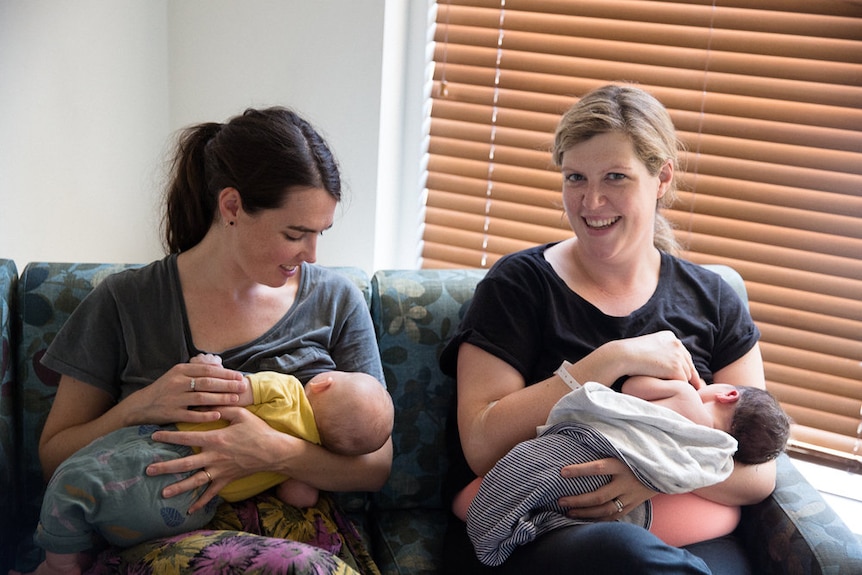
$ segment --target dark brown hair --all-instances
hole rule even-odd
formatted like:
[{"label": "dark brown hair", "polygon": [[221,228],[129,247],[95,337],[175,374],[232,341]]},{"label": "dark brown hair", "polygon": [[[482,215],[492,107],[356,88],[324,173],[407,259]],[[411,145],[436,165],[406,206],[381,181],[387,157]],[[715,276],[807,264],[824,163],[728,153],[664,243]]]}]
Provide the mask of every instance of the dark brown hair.
[{"label": "dark brown hair", "polygon": [[759,464],[776,458],[785,448],[790,432],[791,421],[774,396],[767,391],[759,388],[743,386],[737,386],[740,394],[731,424],[730,434],[738,440],[738,449],[733,459],[744,464]]},{"label": "dark brown hair", "polygon": [[170,182],[166,191],[166,205],[163,224],[165,247],[169,253],[177,253],[191,248],[201,241],[216,218],[218,194],[225,188],[234,187],[240,194],[244,211],[251,213],[280,207],[291,189],[317,187],[325,189],[337,200],[341,200],[341,179],[338,165],[324,138],[305,120],[291,110],[279,106],[265,109],[249,109],[225,123],[204,123],[189,127],[180,132],[171,165]]}]

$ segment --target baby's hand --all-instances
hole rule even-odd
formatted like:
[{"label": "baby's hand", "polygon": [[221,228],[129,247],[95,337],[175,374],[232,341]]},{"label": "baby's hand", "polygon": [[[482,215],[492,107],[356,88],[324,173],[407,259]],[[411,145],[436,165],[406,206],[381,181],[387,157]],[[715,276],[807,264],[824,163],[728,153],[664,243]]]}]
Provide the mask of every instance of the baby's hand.
[{"label": "baby's hand", "polygon": [[213,354],[206,353],[202,353],[190,358],[189,363],[196,363],[217,365],[222,366],[222,361],[220,356]]}]

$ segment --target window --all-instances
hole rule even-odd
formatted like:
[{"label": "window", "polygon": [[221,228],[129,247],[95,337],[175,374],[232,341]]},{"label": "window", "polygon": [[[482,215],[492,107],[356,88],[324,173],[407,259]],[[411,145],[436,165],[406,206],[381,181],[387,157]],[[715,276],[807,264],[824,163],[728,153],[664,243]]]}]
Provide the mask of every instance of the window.
[{"label": "window", "polygon": [[792,448],[832,459],[857,471],[862,470],[862,2],[817,0],[654,1],[634,0],[439,0],[437,5],[423,256],[423,267],[488,267],[504,254],[539,243],[562,239],[571,235],[559,201],[561,181],[548,152],[558,117],[581,95],[608,82],[638,82],[667,106],[686,148],[679,202],[665,214],[674,222],[687,259],[700,263],[724,263],[737,269],[746,281],[752,314],[761,329],[767,384],[795,421]]}]

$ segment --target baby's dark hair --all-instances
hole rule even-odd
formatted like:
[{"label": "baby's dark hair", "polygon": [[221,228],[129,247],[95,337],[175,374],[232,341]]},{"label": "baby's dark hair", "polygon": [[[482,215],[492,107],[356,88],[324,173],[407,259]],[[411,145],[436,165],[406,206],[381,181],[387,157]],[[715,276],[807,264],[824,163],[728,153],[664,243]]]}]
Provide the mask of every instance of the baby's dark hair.
[{"label": "baby's dark hair", "polygon": [[759,388],[744,386],[736,386],[740,394],[731,424],[730,434],[738,440],[738,449],[733,459],[743,464],[758,464],[773,460],[784,450],[789,437],[791,420],[781,407],[776,398],[767,391]]}]

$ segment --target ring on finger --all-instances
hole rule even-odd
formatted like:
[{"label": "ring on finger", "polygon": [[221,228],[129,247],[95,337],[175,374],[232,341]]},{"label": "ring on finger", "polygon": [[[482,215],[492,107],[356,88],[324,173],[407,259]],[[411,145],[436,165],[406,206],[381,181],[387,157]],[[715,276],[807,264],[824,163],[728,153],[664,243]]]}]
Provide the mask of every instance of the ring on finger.
[{"label": "ring on finger", "polygon": [[191,378],[190,383],[190,389],[192,392],[195,391],[196,383],[194,378]]},{"label": "ring on finger", "polygon": [[622,513],[624,506],[621,501],[617,498],[614,498],[612,501],[614,502],[617,508],[617,513]]},{"label": "ring on finger", "polygon": [[211,483],[213,482],[213,478],[209,472],[205,469],[202,469],[202,470],[205,474],[207,477],[209,482]]}]

